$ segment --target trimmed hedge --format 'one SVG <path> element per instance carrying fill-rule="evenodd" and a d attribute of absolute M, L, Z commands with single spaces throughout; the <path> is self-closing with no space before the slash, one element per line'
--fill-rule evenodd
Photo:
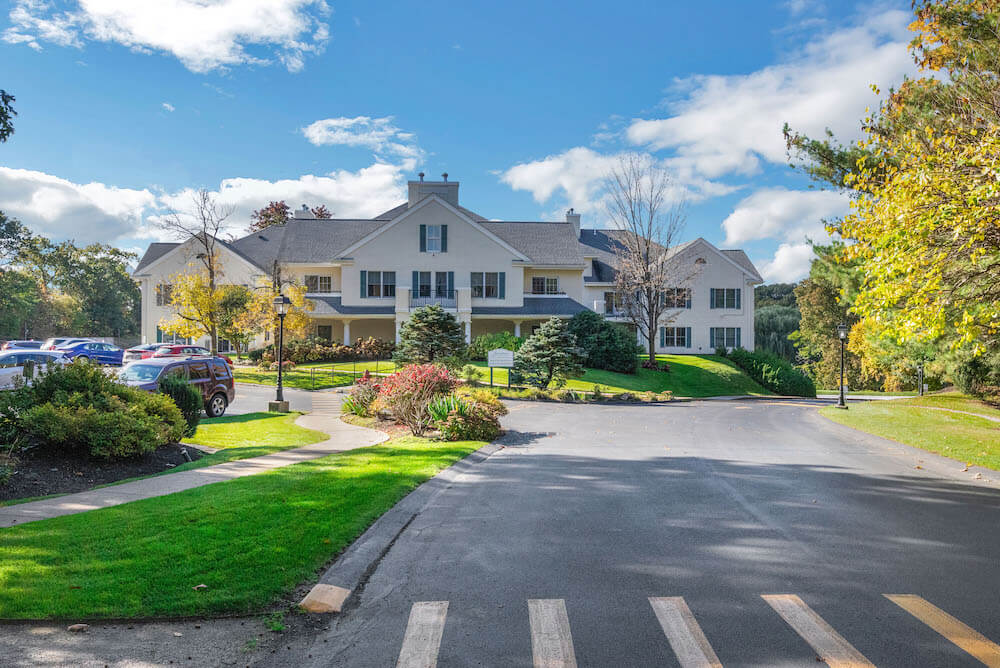
<path fill-rule="evenodd" d="M 727 358 L 741 368 L 752 378 L 768 390 L 777 394 L 792 396 L 816 397 L 816 389 L 812 379 L 788 362 L 770 353 L 762 351 L 750 352 L 740 348 L 730 351 Z"/>
<path fill-rule="evenodd" d="M 469 346 L 467 353 L 470 360 L 485 361 L 490 350 L 501 348 L 511 350 L 515 352 L 519 349 L 526 339 L 522 337 L 515 336 L 513 333 L 504 331 L 495 333 L 483 334 L 476 337 Z"/>
<path fill-rule="evenodd" d="M 161 393 L 171 398 L 177 406 L 185 420 L 187 427 L 185 436 L 195 436 L 204 406 L 204 401 L 200 391 L 196 386 L 191 384 L 186 380 L 174 374 L 167 374 L 159 383 L 159 389 Z"/>
<path fill-rule="evenodd" d="M 597 369 L 629 374 L 635 374 L 638 364 L 638 355 L 641 351 L 634 334 L 623 325 L 607 321 L 602 315 L 591 311 L 583 311 L 570 318 L 567 330 L 575 337 L 577 345 L 584 351 L 585 357 L 584 366 Z"/>
<path fill-rule="evenodd" d="M 316 337 L 285 341 L 283 348 L 283 362 L 290 361 L 296 364 L 312 362 L 339 362 L 363 360 L 382 360 L 391 358 L 395 348 L 395 343 L 371 337 L 357 340 L 353 345 L 348 346 Z M 276 361 L 275 357 L 274 344 L 250 351 L 247 357 L 253 362 L 269 364 Z"/>

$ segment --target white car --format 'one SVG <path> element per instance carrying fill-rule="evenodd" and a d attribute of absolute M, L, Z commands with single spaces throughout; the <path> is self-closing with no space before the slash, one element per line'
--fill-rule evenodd
<path fill-rule="evenodd" d="M 0 352 L 0 389 L 14 389 L 19 383 L 18 378 L 25 382 L 29 382 L 41 371 L 41 367 L 48 364 L 56 364 L 65 365 L 67 361 L 61 351 L 51 350 L 16 350 Z M 35 363 L 30 378 L 25 376 L 25 366 L 28 361 Z"/>

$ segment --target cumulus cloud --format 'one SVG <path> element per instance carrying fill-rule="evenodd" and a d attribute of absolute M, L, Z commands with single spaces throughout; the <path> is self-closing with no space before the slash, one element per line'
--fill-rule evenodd
<path fill-rule="evenodd" d="M 168 240 L 156 223 L 174 211 L 184 213 L 192 211 L 193 188 L 168 193 L 157 189 L 127 189 L 99 183 L 78 184 L 53 175 L 35 171 L 0 167 L 0 210 L 20 219 L 33 230 L 56 240 L 73 239 L 80 243 L 100 242 L 129 247 L 140 245 L 151 240 Z M 371 217 L 405 201 L 405 173 L 400 165 L 377 163 L 356 171 L 340 170 L 320 175 L 306 174 L 294 179 L 267 180 L 241 177 L 224 179 L 212 191 L 220 203 L 233 208 L 227 233 L 241 236 L 249 223 L 250 213 L 274 200 L 283 200 L 294 209 L 306 204 L 311 207 L 323 204 L 339 218 Z"/>
<path fill-rule="evenodd" d="M 0 210 L 22 220 L 34 231 L 56 239 L 73 238 L 81 243 L 108 242 L 129 234 L 140 225 L 144 214 L 157 206 L 157 196 L 148 189 L 127 189 L 98 183 L 78 184 L 43 172 L 0 167 Z"/>
<path fill-rule="evenodd" d="M 562 195 L 569 206 L 584 214 L 603 211 L 605 198 L 603 183 L 605 178 L 621 157 L 622 153 L 604 154 L 585 147 L 576 147 L 562 153 L 550 155 L 541 159 L 518 164 L 500 173 L 501 181 L 515 190 L 523 190 L 531 193 L 536 202 L 544 204 L 557 194 Z M 668 194 L 668 199 L 694 201 L 733 191 L 734 187 L 712 182 L 693 174 L 689 170 L 679 169 L 668 159 L 659 162 L 676 177 Z"/>
<path fill-rule="evenodd" d="M 898 9 L 871 15 L 859 25 L 834 31 L 812 42 L 782 64 L 770 66 L 745 75 L 697 75 L 675 81 L 673 97 L 665 101 L 670 116 L 633 120 L 626 131 L 628 142 L 654 151 L 667 150 L 709 179 L 728 173 L 752 174 L 759 169 L 761 160 L 781 165 L 787 158 L 781 127 L 787 121 L 795 130 L 818 136 L 828 127 L 842 140 L 857 138 L 865 109 L 876 101 L 870 89 L 870 84 L 895 84 L 915 69 L 907 50 L 907 25 L 910 15 Z"/>
<path fill-rule="evenodd" d="M 175 107 L 171 104 L 168 102 L 163 102 L 161 106 L 165 111 L 169 112 L 173 112 L 175 111 Z"/>
<path fill-rule="evenodd" d="M 755 263 L 767 283 L 781 282 L 786 283 L 796 282 L 808 275 L 813 255 L 812 247 L 807 243 L 784 243 L 779 246 L 772 259 Z"/>
<path fill-rule="evenodd" d="M 192 71 L 200 73 L 242 64 L 269 65 L 276 58 L 291 72 L 302 70 L 307 55 L 321 53 L 329 37 L 329 29 L 324 20 L 330 11 L 324 0 L 157 0 L 153 2 L 137 2 L 133 0 L 76 0 L 67 9 L 42 0 L 15 0 L 9 15 L 10 25 L 1 38 L 8 43 L 22 43 L 39 50 L 43 42 L 80 48 L 88 41 L 117 43 L 142 53 L 162 52 L 173 55 Z"/>
<path fill-rule="evenodd" d="M 317 146 L 341 145 L 355 147 L 364 147 L 372 150 L 379 156 L 402 160 L 406 169 L 412 169 L 422 161 L 424 153 L 417 145 L 415 134 L 403 131 L 394 125 L 392 117 L 373 118 L 366 116 L 351 117 L 337 117 L 318 120 L 300 130 L 310 143 Z"/>
<path fill-rule="evenodd" d="M 722 226 L 726 234 L 726 245 L 737 245 L 756 240 L 769 239 L 798 241 L 808 237 L 820 242 L 828 237 L 821 221 L 844 215 L 849 207 L 849 198 L 842 192 L 817 190 L 799 191 L 782 188 L 760 189 L 739 202 L 732 213 L 723 221 Z"/>

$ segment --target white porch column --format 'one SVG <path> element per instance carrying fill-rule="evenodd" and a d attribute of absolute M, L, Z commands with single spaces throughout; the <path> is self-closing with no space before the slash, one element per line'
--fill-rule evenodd
<path fill-rule="evenodd" d="M 347 346 L 351 345 L 350 322 L 352 321 L 346 318 L 343 322 L 343 345 Z"/>
<path fill-rule="evenodd" d="M 397 315 L 395 322 L 395 343 L 398 344 L 400 343 L 400 330 L 403 320 Z"/>
<path fill-rule="evenodd" d="M 523 322 L 519 320 L 515 320 L 513 321 L 514 325 L 514 336 L 519 337 L 521 336 L 521 322 Z"/>
<path fill-rule="evenodd" d="M 465 340 L 467 344 L 471 343 L 471 320 L 466 320 L 464 324 L 465 326 Z"/>

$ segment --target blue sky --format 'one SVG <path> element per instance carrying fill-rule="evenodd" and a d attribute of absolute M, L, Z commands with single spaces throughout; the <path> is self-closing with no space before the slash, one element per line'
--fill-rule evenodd
<path fill-rule="evenodd" d="M 720 246 L 745 248 L 769 280 L 801 279 L 808 267 L 807 238 L 824 240 L 820 219 L 844 213 L 848 200 L 840 193 L 811 189 L 808 179 L 788 168 L 780 129 L 785 121 L 814 135 L 829 127 L 845 139 L 856 138 L 866 107 L 878 104 L 870 83 L 886 89 L 914 71 L 906 50 L 909 1 L 870 3 L 787 1 L 628 2 L 384 3 L 307 0 L 188 0 L 73 2 L 11 1 L 0 21 L 0 87 L 17 96 L 16 133 L 0 150 L 0 208 L 53 238 L 100 241 L 139 251 L 161 235 L 154 222 L 167 211 L 187 207 L 192 189 L 207 188 L 234 207 L 233 232 L 246 225 L 250 211 L 278 198 L 296 206 L 326 204 L 338 217 L 371 216 L 402 201 L 405 183 L 420 171 L 461 181 L 461 203 L 489 218 L 516 220 L 558 219 L 569 205 L 583 213 L 585 227 L 605 224 L 600 182 L 618 155 L 626 151 L 648 152 L 674 174 L 674 194 L 689 201 L 688 237 L 702 236 Z"/>

